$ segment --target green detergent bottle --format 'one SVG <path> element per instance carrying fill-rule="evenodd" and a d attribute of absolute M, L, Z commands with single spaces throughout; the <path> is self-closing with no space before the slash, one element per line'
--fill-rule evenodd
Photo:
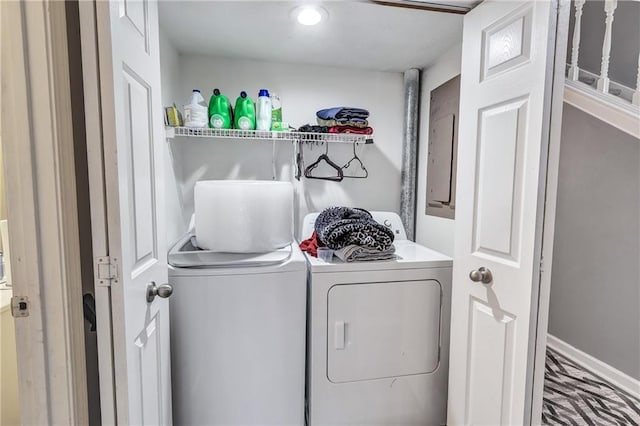
<path fill-rule="evenodd" d="M 236 101 L 235 108 L 234 128 L 244 130 L 255 130 L 256 126 L 255 107 L 254 103 L 251 98 L 248 97 L 246 92 L 242 91 Z"/>
<path fill-rule="evenodd" d="M 228 98 L 220 92 L 220 90 L 215 88 L 209 102 L 208 110 L 209 120 L 209 127 L 219 129 L 229 129 L 232 127 L 233 115 L 232 108 Z"/>

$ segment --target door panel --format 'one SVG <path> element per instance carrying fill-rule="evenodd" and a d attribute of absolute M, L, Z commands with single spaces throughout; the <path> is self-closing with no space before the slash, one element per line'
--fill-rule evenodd
<path fill-rule="evenodd" d="M 123 2 L 125 15 L 131 22 L 141 35 L 144 37 L 146 32 L 146 10 L 147 2 L 139 1 L 140 0 L 132 1 L 126 0 Z"/>
<path fill-rule="evenodd" d="M 148 324 L 135 341 L 135 344 L 138 350 L 138 355 L 140 378 L 135 382 L 140 383 L 139 393 L 142 397 L 141 406 L 142 416 L 142 420 L 141 424 L 150 425 L 161 425 L 166 424 L 163 415 L 166 411 L 163 406 L 164 402 L 161 397 L 161 393 L 157 392 L 157 389 L 162 389 L 162 375 L 157 373 L 161 370 L 162 361 L 162 338 L 157 331 L 160 330 L 158 315 L 156 315 Z"/>
<path fill-rule="evenodd" d="M 527 99 L 517 99 L 484 108 L 479 112 L 479 124 L 478 151 L 476 163 L 476 183 L 473 249 L 476 253 L 518 262 L 519 254 L 522 189 L 522 160 L 526 135 Z"/>
<path fill-rule="evenodd" d="M 510 390 L 513 386 L 513 365 L 515 334 L 515 317 L 505 312 L 495 310 L 484 302 L 476 299 L 471 301 L 471 310 L 469 323 L 470 337 L 470 345 L 467 366 L 470 374 L 467 392 L 469 396 L 466 417 L 470 419 L 474 419 L 473 424 L 484 425 L 496 425 L 507 424 L 510 417 Z"/>
<path fill-rule="evenodd" d="M 129 204 L 133 210 L 128 213 L 133 228 L 131 245 L 135 248 L 132 260 L 133 267 L 132 277 L 138 275 L 149 262 L 157 259 L 157 245 L 156 208 L 153 195 L 155 192 L 153 174 L 152 175 L 154 155 L 153 145 L 154 141 L 150 126 L 152 117 L 150 93 L 149 87 L 129 70 L 124 69 L 125 117 L 130 177 L 132 186 L 129 190 Z"/>
<path fill-rule="evenodd" d="M 448 421 L 450 425 L 469 424 L 526 424 L 530 422 L 538 298 L 547 155 L 551 115 L 557 10 L 556 1 L 504 2 L 487 0 L 464 16 L 458 161 L 458 183 L 453 278 Z M 492 273 L 490 277 L 480 268 L 486 268 Z"/>
<path fill-rule="evenodd" d="M 150 54 L 149 47 L 150 43 L 149 36 L 149 0 L 120 0 L 118 7 L 118 18 L 121 22 L 120 23 L 122 33 L 129 42 L 135 45 L 140 53 Z M 152 23 L 157 26 L 157 22 Z"/>
<path fill-rule="evenodd" d="M 513 12 L 497 20 L 492 24 L 482 30 L 482 66 L 481 81 L 506 71 L 526 62 L 530 59 L 531 50 L 532 30 L 531 24 L 533 11 L 531 4 L 526 4 Z"/>

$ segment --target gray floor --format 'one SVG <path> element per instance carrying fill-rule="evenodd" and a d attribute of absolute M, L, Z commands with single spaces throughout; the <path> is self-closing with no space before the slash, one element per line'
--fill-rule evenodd
<path fill-rule="evenodd" d="M 633 396 L 615 387 L 599 377 L 551 349 L 547 349 L 544 395 L 543 400 L 543 413 L 542 424 L 547 425 L 636 425 L 640 425 L 640 400 L 637 396 Z"/>

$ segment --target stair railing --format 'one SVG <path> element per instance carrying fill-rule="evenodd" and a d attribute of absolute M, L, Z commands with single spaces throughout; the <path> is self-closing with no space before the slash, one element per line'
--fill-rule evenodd
<path fill-rule="evenodd" d="M 573 1 L 574 9 L 575 23 L 573 35 L 571 41 L 571 55 L 570 62 L 567 69 L 567 80 L 574 82 L 583 82 L 599 93 L 614 95 L 628 104 L 636 106 L 640 106 L 640 53 L 638 56 L 638 63 L 636 87 L 634 88 L 627 87 L 610 79 L 609 73 L 611 54 L 612 31 L 614 23 L 615 12 L 618 4 L 618 0 L 604 0 L 605 28 L 602 50 L 600 73 L 597 75 L 580 68 L 579 63 L 581 36 L 581 24 L 585 0 L 577 0 Z"/>

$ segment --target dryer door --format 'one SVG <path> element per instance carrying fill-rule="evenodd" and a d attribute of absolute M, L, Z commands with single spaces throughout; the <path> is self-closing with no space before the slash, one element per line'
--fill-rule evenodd
<path fill-rule="evenodd" d="M 334 285 L 328 293 L 327 376 L 331 382 L 340 383 L 428 373 L 435 371 L 439 362 L 441 295 L 441 284 L 434 280 L 417 281 L 345 284 Z"/>

